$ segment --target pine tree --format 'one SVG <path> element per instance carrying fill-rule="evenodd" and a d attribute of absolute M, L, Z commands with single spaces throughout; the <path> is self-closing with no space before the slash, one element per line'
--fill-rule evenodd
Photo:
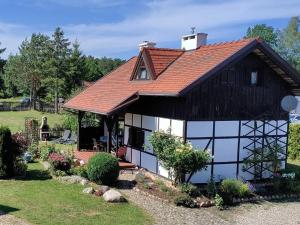
<path fill-rule="evenodd" d="M 252 37 L 253 38 L 259 37 L 261 38 L 271 46 L 274 47 L 277 45 L 278 38 L 278 34 L 274 31 L 274 28 L 265 24 L 258 24 L 253 27 L 249 27 L 248 29 L 245 37 L 248 38 Z"/>
<path fill-rule="evenodd" d="M 67 76 L 68 70 L 68 60 L 70 56 L 71 52 L 70 45 L 71 44 L 67 38 L 65 38 L 63 30 L 62 31 L 60 27 L 56 28 L 54 33 L 52 36 L 53 55 L 52 63 L 54 72 L 52 76 L 52 84 L 54 92 L 55 110 L 56 114 L 58 111 L 58 94 L 64 95 L 66 93 L 60 93 L 59 86 L 65 82 L 65 77 Z"/>

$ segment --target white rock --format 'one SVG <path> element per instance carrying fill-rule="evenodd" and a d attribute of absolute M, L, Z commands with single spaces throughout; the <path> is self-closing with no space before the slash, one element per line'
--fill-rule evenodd
<path fill-rule="evenodd" d="M 92 187 L 90 187 L 83 189 L 83 191 L 82 192 L 86 194 L 93 194 L 94 190 Z"/>
<path fill-rule="evenodd" d="M 84 186 L 88 185 L 88 183 L 89 183 L 87 179 L 82 179 L 80 183 L 83 187 Z"/>
<path fill-rule="evenodd" d="M 124 202 L 125 200 L 125 199 L 121 194 L 121 193 L 115 190 L 108 190 L 108 191 L 104 193 L 103 197 L 106 202 Z"/>

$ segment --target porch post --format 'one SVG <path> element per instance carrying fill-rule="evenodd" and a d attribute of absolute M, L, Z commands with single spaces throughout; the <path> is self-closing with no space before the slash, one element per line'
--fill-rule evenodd
<path fill-rule="evenodd" d="M 81 124 L 84 113 L 83 111 L 78 111 L 78 116 L 77 120 L 78 118 L 77 133 L 77 150 L 80 151 L 80 146 L 81 148 L 80 142 L 80 138 Z"/>
<path fill-rule="evenodd" d="M 111 152 L 112 144 L 112 135 L 113 125 L 113 121 L 111 117 L 105 117 L 105 121 L 108 132 L 107 147 L 107 152 L 111 153 L 109 152 Z"/>

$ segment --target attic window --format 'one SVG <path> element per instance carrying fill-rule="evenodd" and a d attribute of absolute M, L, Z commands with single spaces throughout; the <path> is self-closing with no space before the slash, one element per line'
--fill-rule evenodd
<path fill-rule="evenodd" d="M 258 80 L 257 75 L 258 75 L 257 71 L 252 71 L 251 74 L 251 85 L 257 85 Z"/>
<path fill-rule="evenodd" d="M 144 67 L 140 67 L 142 68 L 139 68 L 137 75 L 136 73 L 136 78 L 134 79 L 139 80 L 149 80 L 150 78 L 149 74 L 146 68 Z"/>

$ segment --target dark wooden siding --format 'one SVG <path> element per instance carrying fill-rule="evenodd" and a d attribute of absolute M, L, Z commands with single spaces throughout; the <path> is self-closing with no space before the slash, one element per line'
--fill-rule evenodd
<path fill-rule="evenodd" d="M 138 102 L 131 106 L 127 111 L 140 114 L 187 120 L 227 120 L 248 119 L 261 118 L 263 114 L 265 119 L 286 119 L 288 114 L 281 109 L 280 104 L 282 98 L 286 95 L 291 94 L 287 85 L 269 66 L 254 54 L 251 54 L 246 57 L 235 64 L 225 69 L 218 74 L 214 75 L 196 87 L 189 91 L 187 95 L 180 97 L 160 97 L 142 96 Z M 255 86 L 251 86 L 250 79 L 252 71 L 258 71 L 258 84 Z"/>

